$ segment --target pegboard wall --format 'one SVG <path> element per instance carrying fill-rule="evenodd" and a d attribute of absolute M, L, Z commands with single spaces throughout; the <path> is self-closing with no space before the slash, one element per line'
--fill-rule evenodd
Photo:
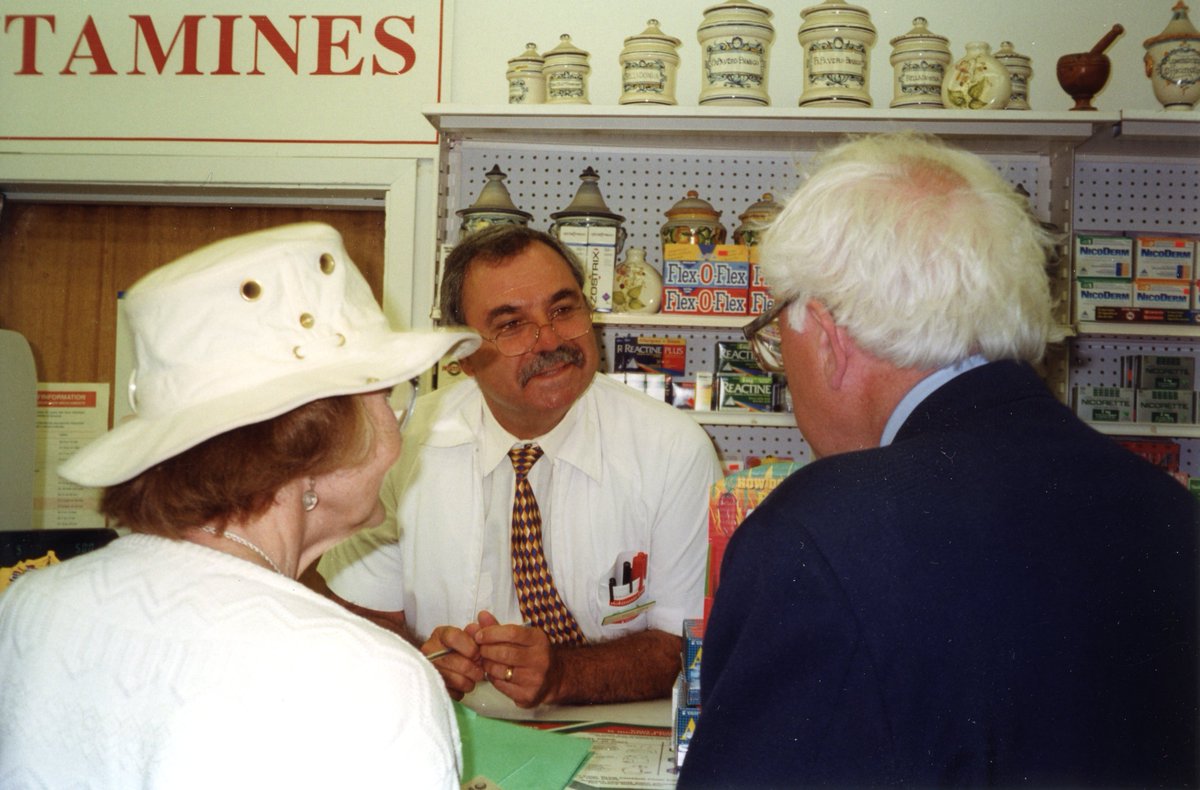
<path fill-rule="evenodd" d="M 666 221 L 666 211 L 693 189 L 719 212 L 731 240 L 741 214 L 768 192 L 781 203 L 798 187 L 811 153 L 803 151 L 670 150 L 499 143 L 453 140 L 445 162 L 443 231 L 446 242 L 457 240 L 461 219 L 455 212 L 474 203 L 486 180 L 485 174 L 496 165 L 506 174 L 505 184 L 516 207 L 533 215 L 530 226 L 548 231 L 552 214 L 568 207 L 580 185 L 579 174 L 590 166 L 600 174 L 599 187 L 610 210 L 625 217 L 626 247 L 643 247 L 648 261 L 661 270 L 660 226 Z M 703 424 L 722 456 L 736 458 L 773 455 L 808 461 L 812 455 L 795 425 L 760 427 Z M 605 361 L 612 361 L 617 335 L 646 334 L 684 337 L 687 342 L 687 371 L 713 370 L 717 341 L 742 339 L 740 330 L 697 327 L 667 327 L 647 322 L 646 326 L 606 325 L 599 328 Z M 1049 157 L 1034 155 L 985 155 L 1008 182 L 1029 192 L 1032 206 L 1039 217 L 1048 218 L 1051 193 Z"/>
<path fill-rule="evenodd" d="M 1075 164 L 1073 215 L 1073 228 L 1077 231 L 1123 233 L 1200 234 L 1200 158 L 1189 161 L 1131 161 L 1079 157 Z"/>

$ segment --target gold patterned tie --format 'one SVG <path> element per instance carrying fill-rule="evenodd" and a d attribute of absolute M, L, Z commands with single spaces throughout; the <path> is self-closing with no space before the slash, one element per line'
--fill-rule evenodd
<path fill-rule="evenodd" d="M 548 568 L 543 550 L 540 509 L 527 478 L 528 472 L 542 454 L 541 448 L 530 443 L 510 450 L 509 455 L 514 467 L 516 482 L 512 516 L 512 561 L 513 577 L 521 611 L 526 621 L 542 629 L 552 644 L 582 644 L 586 641 L 575 619 L 566 606 L 556 588 Z"/>

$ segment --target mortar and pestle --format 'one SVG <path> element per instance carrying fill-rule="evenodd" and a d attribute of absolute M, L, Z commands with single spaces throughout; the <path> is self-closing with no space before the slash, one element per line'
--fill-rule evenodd
<path fill-rule="evenodd" d="M 1071 110 L 1095 111 L 1090 101 L 1105 85 L 1110 75 L 1110 60 L 1104 53 L 1124 31 L 1122 24 L 1115 24 L 1090 51 L 1063 55 L 1057 62 L 1056 72 L 1059 85 L 1076 101 Z"/>

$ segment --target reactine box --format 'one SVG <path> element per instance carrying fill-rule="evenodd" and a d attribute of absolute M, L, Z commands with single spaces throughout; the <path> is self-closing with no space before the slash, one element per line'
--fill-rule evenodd
<path fill-rule="evenodd" d="M 770 375 L 747 375 L 730 373 L 716 375 L 716 410 L 721 411 L 741 411 L 772 412 L 776 410 L 776 394 L 777 386 L 775 377 Z"/>
<path fill-rule="evenodd" d="M 662 313 L 705 315 L 747 315 L 750 278 L 748 248 L 743 245 L 698 245 L 673 243 L 664 245 L 663 286 Z"/>
<path fill-rule="evenodd" d="M 1086 277 L 1130 279 L 1133 273 L 1134 245 L 1133 239 L 1127 237 L 1086 235 L 1075 236 L 1075 277 Z"/>
<path fill-rule="evenodd" d="M 1179 237 L 1138 237 L 1135 241 L 1135 278 L 1161 280 L 1192 280 L 1195 261 L 1195 243 L 1190 239 Z"/>
<path fill-rule="evenodd" d="M 684 376 L 686 366 L 686 339 L 681 337 L 637 336 L 617 336 L 614 343 L 614 362 L 613 371 L 618 372 L 633 372 L 656 373 L 674 376 Z"/>
<path fill-rule="evenodd" d="M 1134 388 L 1090 386 L 1076 386 L 1074 394 L 1075 414 L 1085 421 L 1111 423 L 1134 422 L 1135 402 L 1135 392 Z"/>
<path fill-rule="evenodd" d="M 764 371 L 752 352 L 750 341 L 717 341 L 716 346 L 716 355 L 715 374 L 765 375 L 768 371 Z"/>

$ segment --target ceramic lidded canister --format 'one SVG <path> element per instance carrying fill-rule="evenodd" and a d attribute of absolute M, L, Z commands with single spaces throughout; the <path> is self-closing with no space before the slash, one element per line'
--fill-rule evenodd
<path fill-rule="evenodd" d="M 723 244 L 727 237 L 726 229 L 719 221 L 721 212 L 715 210 L 709 202 L 700 198 L 697 190 L 689 190 L 684 198 L 679 201 L 666 211 L 667 221 L 660 227 L 660 236 L 663 244 L 679 243 L 700 245 Z"/>
<path fill-rule="evenodd" d="M 1004 40 L 994 54 L 995 58 L 1003 64 L 1009 74 L 1011 85 L 1011 94 L 1005 109 L 1012 110 L 1031 110 L 1028 100 L 1028 86 L 1033 73 L 1030 57 L 1016 52 L 1012 43 Z"/>
<path fill-rule="evenodd" d="M 663 281 L 661 276 L 653 266 L 645 260 L 645 250 L 639 247 L 631 247 L 628 251 L 625 259 L 616 267 L 613 300 L 613 312 L 651 314 L 659 312 L 662 302 Z"/>
<path fill-rule="evenodd" d="M 893 49 L 890 58 L 894 74 L 893 84 L 894 97 L 890 104 L 891 108 L 942 108 L 941 88 L 951 57 L 948 38 L 929 31 L 926 18 L 916 17 L 913 21 L 913 27 L 906 33 L 889 40 Z"/>
<path fill-rule="evenodd" d="M 645 30 L 636 36 L 627 37 L 618 59 L 622 69 L 622 93 L 619 99 L 620 104 L 643 103 L 669 105 L 676 105 L 675 88 L 677 67 L 680 61 L 677 51 L 681 41 L 662 32 L 656 19 L 649 19 Z"/>
<path fill-rule="evenodd" d="M 589 60 L 589 53 L 575 46 L 568 34 L 562 34 L 558 45 L 544 54 L 544 72 L 546 84 L 546 102 L 564 104 L 589 104 L 587 82 L 590 71 Z"/>
<path fill-rule="evenodd" d="M 490 225 L 503 224 L 527 225 L 532 215 L 517 208 L 514 204 L 504 182 L 507 175 L 495 164 L 492 169 L 485 174 L 486 182 L 475 202 L 470 206 L 455 213 L 463 219 L 460 226 L 460 239 L 475 231 Z"/>
<path fill-rule="evenodd" d="M 1172 18 L 1161 33 L 1144 41 L 1144 64 L 1147 77 L 1151 80 L 1155 96 L 1166 110 L 1183 111 L 1191 109 L 1200 99 L 1200 34 L 1188 18 L 1188 5 L 1182 0 L 1174 4 Z"/>
<path fill-rule="evenodd" d="M 740 223 L 735 229 L 733 235 L 733 243 L 755 246 L 759 243 L 764 232 L 778 216 L 784 207 L 774 200 L 772 193 L 768 192 L 762 195 L 761 199 L 753 204 L 743 213 L 739 217 Z"/>
<path fill-rule="evenodd" d="M 804 53 L 804 88 L 799 100 L 799 106 L 849 106 L 872 107 L 872 101 L 869 91 L 870 53 L 876 39 L 876 30 L 866 9 L 836 0 L 826 0 L 821 4 L 801 10 L 803 21 L 798 34 Z"/>
<path fill-rule="evenodd" d="M 947 109 L 1005 109 L 1011 94 L 1011 79 L 1005 66 L 994 57 L 989 44 L 977 41 L 966 44 L 966 54 L 948 70 L 942 89 L 943 103 Z"/>
<path fill-rule="evenodd" d="M 550 233 L 561 240 L 570 241 L 566 236 L 565 229 L 615 228 L 615 255 L 620 253 L 626 237 L 626 233 L 623 227 L 624 217 L 611 211 L 607 205 L 599 187 L 600 176 L 596 170 L 590 166 L 580 173 L 581 183 L 571 203 L 562 210 L 551 214 Z"/>
<path fill-rule="evenodd" d="M 508 61 L 507 77 L 509 88 L 509 104 L 537 104 L 544 103 L 546 99 L 544 68 L 544 59 L 539 53 L 534 43 L 528 43 L 524 52 Z"/>
<path fill-rule="evenodd" d="M 775 34 L 771 21 L 772 11 L 747 0 L 728 0 L 707 8 L 697 34 L 701 49 L 702 74 L 699 105 L 716 104 L 768 106 L 770 101 L 767 89 L 769 69 L 769 53 Z"/>

